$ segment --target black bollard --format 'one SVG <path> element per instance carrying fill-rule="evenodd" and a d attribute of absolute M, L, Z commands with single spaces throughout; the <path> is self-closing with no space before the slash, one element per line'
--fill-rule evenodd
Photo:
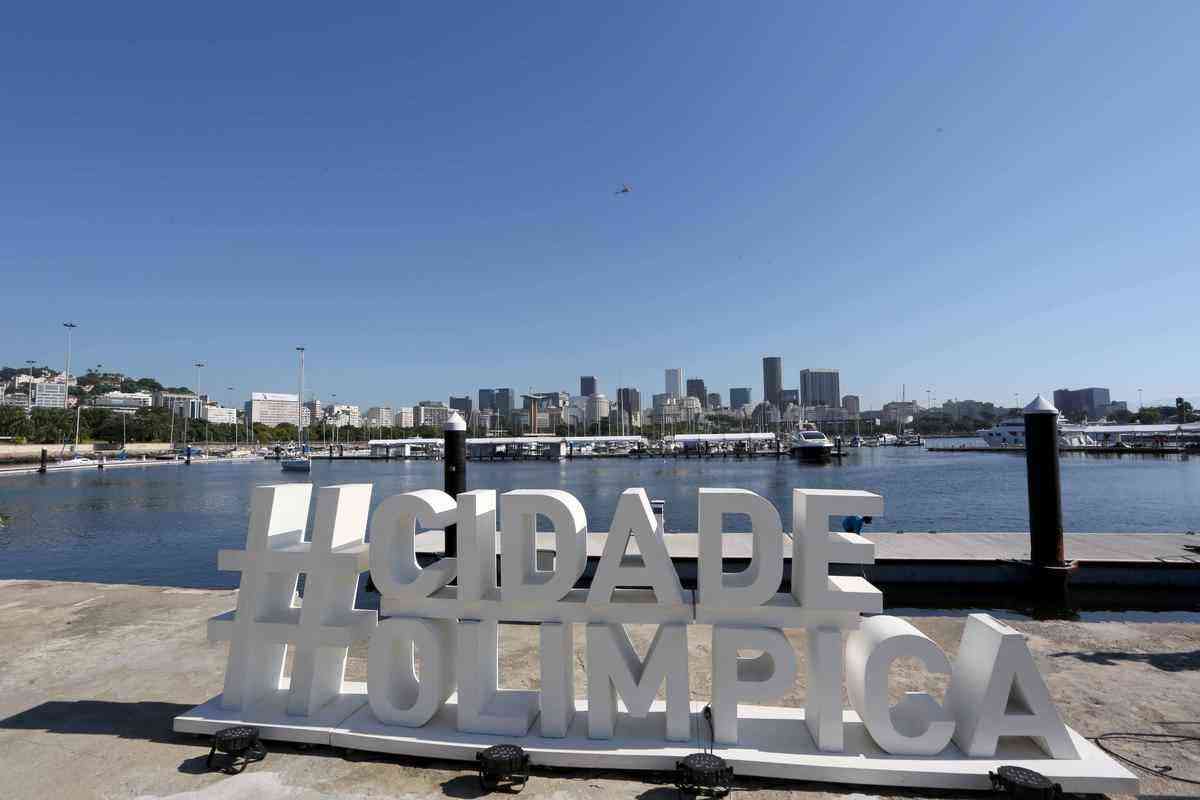
<path fill-rule="evenodd" d="M 452 413 L 444 425 L 444 491 L 453 498 L 466 491 L 466 423 L 458 413 Z M 448 525 L 444 531 L 444 551 L 446 557 L 456 557 L 457 553 L 456 525 Z"/>
<path fill-rule="evenodd" d="M 1075 565 L 1066 561 L 1063 530 L 1058 433 L 1058 410 L 1039 394 L 1024 410 L 1028 500 L 1029 505 L 1031 562 L 1034 606 L 1039 616 L 1059 616 L 1070 613 L 1068 586 L 1069 576 Z"/>
<path fill-rule="evenodd" d="M 38 472 L 44 475 L 47 471 L 48 465 L 48 454 L 47 449 L 43 448 L 42 447 L 40 455 L 40 464 Z"/>

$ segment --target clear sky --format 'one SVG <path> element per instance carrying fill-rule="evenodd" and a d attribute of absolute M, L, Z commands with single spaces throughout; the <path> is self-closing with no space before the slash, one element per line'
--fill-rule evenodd
<path fill-rule="evenodd" d="M 64 319 L 78 321 L 73 372 L 93 364 L 191 385 L 195 360 L 205 360 L 204 389 L 290 391 L 296 384 L 294 345 L 308 347 L 307 387 L 360 405 L 403 404 L 494 386 L 577 391 L 580 374 L 596 374 L 605 393 L 621 383 L 660 393 L 664 367 L 679 366 L 717 391 L 747 384 L 762 399 L 761 356 L 783 355 L 787 387 L 804 367 L 840 367 L 842 388 L 874 406 L 898 396 L 1010 400 L 1063 386 L 1110 386 L 1115 400 L 1200 395 L 1197 342 L 1200 325 L 1200 3 L 707 3 L 199 4 L 154 3 L 14 4 L 0 33 L 0 364 L 65 360 Z"/>

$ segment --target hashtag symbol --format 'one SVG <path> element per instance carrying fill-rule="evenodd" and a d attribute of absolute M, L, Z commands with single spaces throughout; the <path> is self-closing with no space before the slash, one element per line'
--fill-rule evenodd
<path fill-rule="evenodd" d="M 255 488 L 245 550 L 221 550 L 218 555 L 218 569 L 241 572 L 238 608 L 209 621 L 209 641 L 229 641 L 230 649 L 221 706 L 228 709 L 243 709 L 281 690 L 287 646 L 293 647 L 292 673 L 287 702 L 288 714 L 310 716 L 340 694 L 349 645 L 366 640 L 377 623 L 377 612 L 354 608 L 358 579 L 368 565 L 368 546 L 364 541 L 371 490 L 370 484 L 323 487 L 319 490 L 312 542 L 303 541 L 312 491 L 310 484 L 288 484 Z M 298 575 L 305 574 L 304 600 L 296 607 Z"/>

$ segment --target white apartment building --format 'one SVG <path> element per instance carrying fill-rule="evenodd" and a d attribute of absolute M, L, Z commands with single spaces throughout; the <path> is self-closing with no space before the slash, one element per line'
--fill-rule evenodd
<path fill-rule="evenodd" d="M 67 408 L 68 392 L 66 384 L 54 382 L 33 383 L 33 390 L 32 407 L 53 408 Z"/>
<path fill-rule="evenodd" d="M 261 423 L 269 427 L 285 423 L 296 425 L 298 395 L 285 393 L 252 392 L 250 399 L 245 405 L 245 413 L 251 425 Z M 302 424 L 305 428 L 311 424 L 311 412 L 305 406 L 302 416 Z"/>
<path fill-rule="evenodd" d="M 366 417 L 367 424 L 372 427 L 389 427 L 393 425 L 394 415 L 393 408 L 384 406 L 386 407 L 369 407 Z"/>
<path fill-rule="evenodd" d="M 359 407 L 355 405 L 345 404 L 335 404 L 327 408 L 327 423 L 339 427 L 361 427 L 362 423 L 362 419 Z"/>
<path fill-rule="evenodd" d="M 398 407 L 394 409 L 393 424 L 395 426 L 406 429 L 414 427 L 413 423 L 414 417 L 414 412 L 413 407 Z"/>
<path fill-rule="evenodd" d="M 96 408 L 123 414 L 134 414 L 140 408 L 153 406 L 153 395 L 148 392 L 130 392 L 110 391 L 93 399 L 91 405 Z"/>
<path fill-rule="evenodd" d="M 427 425 L 436 427 L 444 425 L 449 415 L 450 409 L 443 405 L 418 405 L 412 408 L 413 416 L 413 423 L 412 427 L 418 427 Z"/>
<path fill-rule="evenodd" d="M 221 406 L 215 403 L 207 403 L 202 409 L 203 419 L 212 424 L 237 424 L 237 414 L 236 409 Z"/>

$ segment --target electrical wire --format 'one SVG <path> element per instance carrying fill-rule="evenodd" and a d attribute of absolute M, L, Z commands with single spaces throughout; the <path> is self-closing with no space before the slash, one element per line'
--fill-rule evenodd
<path fill-rule="evenodd" d="M 1170 774 L 1174 768 L 1170 765 L 1150 765 L 1121 754 L 1104 743 L 1109 742 L 1137 742 L 1147 744 L 1200 744 L 1200 735 L 1192 735 L 1172 733 L 1146 732 L 1108 732 L 1095 737 L 1090 737 L 1101 750 L 1120 761 L 1135 768 L 1156 776 L 1191 785 L 1200 785 L 1200 779 L 1179 776 Z M 1185 725 L 1200 725 L 1200 721 L 1164 721 L 1157 723 L 1162 726 Z"/>

